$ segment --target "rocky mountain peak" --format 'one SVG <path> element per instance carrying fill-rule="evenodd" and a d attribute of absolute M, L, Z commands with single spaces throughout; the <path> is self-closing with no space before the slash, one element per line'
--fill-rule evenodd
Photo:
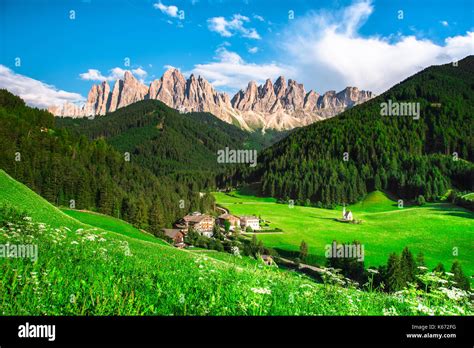
<path fill-rule="evenodd" d="M 272 79 L 267 79 L 265 82 L 264 86 L 263 86 L 265 90 L 271 89 L 273 88 L 273 84 L 271 80 Z"/>
<path fill-rule="evenodd" d="M 164 81 L 184 81 L 186 80 L 184 76 L 178 69 L 171 67 L 166 70 L 161 79 Z"/>
<path fill-rule="evenodd" d="M 130 71 L 126 71 L 123 78 L 116 81 L 112 90 L 107 81 L 92 86 L 88 94 L 86 103 L 82 106 L 67 103 L 61 106 L 50 107 L 50 111 L 56 115 L 77 117 L 102 115 L 140 100 L 149 99 L 157 99 L 181 112 L 200 111 L 212 112 L 216 117 L 230 123 L 237 123 L 244 129 L 266 128 L 287 129 L 306 125 L 319 120 L 330 117 L 348 108 L 371 98 L 373 93 L 366 91 L 361 91 L 355 87 L 348 87 L 338 93 L 334 91 L 329 91 L 321 95 L 312 90 L 306 93 L 304 85 L 292 79 L 286 80 L 284 76 L 278 77 L 274 83 L 268 78 L 261 86 L 254 81 L 250 81 L 245 90 L 241 90 L 234 95 L 232 99 L 225 93 L 218 92 L 205 78 L 191 74 L 187 80 L 177 68 L 169 68 L 164 73 L 162 77 L 153 81 L 147 87 L 136 79 Z"/>
<path fill-rule="evenodd" d="M 268 98 L 269 95 L 274 95 L 273 86 L 272 80 L 268 79 L 265 82 L 265 84 L 258 87 L 258 92 L 259 98 Z"/>
<path fill-rule="evenodd" d="M 281 98 L 284 94 L 286 90 L 286 82 L 285 77 L 281 76 L 279 76 L 275 82 L 274 87 L 274 91 L 277 98 Z"/>
<path fill-rule="evenodd" d="M 128 71 L 125 71 L 124 76 L 124 81 L 136 80 L 135 78 L 130 71 L 126 70 Z"/>

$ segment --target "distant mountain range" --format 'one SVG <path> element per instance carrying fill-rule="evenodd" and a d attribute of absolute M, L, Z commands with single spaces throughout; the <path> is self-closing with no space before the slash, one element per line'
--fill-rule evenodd
<path fill-rule="evenodd" d="M 92 86 L 85 104 L 81 106 L 69 103 L 58 106 L 50 106 L 49 111 L 57 116 L 81 117 L 103 115 L 141 100 L 156 99 L 181 112 L 209 112 L 224 121 L 235 125 L 246 130 L 261 129 L 289 130 L 331 117 L 353 106 L 373 98 L 371 91 L 364 91 L 354 87 L 347 87 L 339 92 L 329 91 L 321 95 L 313 91 L 306 92 L 304 86 L 291 79 L 287 81 L 282 75 L 274 83 L 268 78 L 264 85 L 257 86 L 256 82 L 251 81 L 245 90 L 240 90 L 232 99 L 225 93 L 216 91 L 206 79 L 192 75 L 187 79 L 176 69 L 172 68 L 167 70 L 161 78 L 153 81 L 148 87 L 139 81 L 128 71 L 124 74 L 124 78 L 116 81 L 112 90 L 107 81 Z"/>

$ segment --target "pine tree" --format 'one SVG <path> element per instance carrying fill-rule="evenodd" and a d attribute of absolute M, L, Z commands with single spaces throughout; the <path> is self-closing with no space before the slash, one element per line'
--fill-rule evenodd
<path fill-rule="evenodd" d="M 305 261 L 308 255 L 308 247 L 307 243 L 303 240 L 300 245 L 300 251 L 299 258 L 303 261 Z"/>
<path fill-rule="evenodd" d="M 250 244 L 250 254 L 255 257 L 257 256 L 258 252 L 259 245 L 257 239 L 256 235 L 254 234 L 252 237 Z"/>
<path fill-rule="evenodd" d="M 213 237 L 219 240 L 223 240 L 224 238 L 223 234 L 222 236 L 220 225 L 216 223 L 213 227 Z"/>
<path fill-rule="evenodd" d="M 400 266 L 402 274 L 403 285 L 405 286 L 407 282 L 414 282 L 415 280 L 416 268 L 416 264 L 412 254 L 409 250 L 408 247 L 405 247 L 402 252 L 400 262 Z"/>
<path fill-rule="evenodd" d="M 470 290 L 470 285 L 468 277 L 465 276 L 462 270 L 460 263 L 456 260 L 452 265 L 451 269 L 451 273 L 455 274 L 454 275 L 454 280 L 456 283 L 456 287 L 468 291 Z"/>
<path fill-rule="evenodd" d="M 234 229 L 234 234 L 237 238 L 239 236 L 241 232 L 241 228 L 239 223 L 236 223 L 236 225 Z"/>
<path fill-rule="evenodd" d="M 375 190 L 381 190 L 382 188 L 382 184 L 379 174 L 376 174 L 374 181 L 374 186 Z"/>
<path fill-rule="evenodd" d="M 224 224 L 225 233 L 228 234 L 230 230 L 231 225 L 229 221 L 227 219 L 226 221 L 225 219 Z"/>
<path fill-rule="evenodd" d="M 399 256 L 395 253 L 390 253 L 387 264 L 387 288 L 389 292 L 394 292 L 400 290 L 403 286 L 403 282 L 400 265 L 400 260 Z"/>
<path fill-rule="evenodd" d="M 440 261 L 435 268 L 434 267 L 433 271 L 436 272 L 444 274 L 445 272 L 445 268 L 444 266 Z"/>
<path fill-rule="evenodd" d="M 424 254 L 421 252 L 420 251 L 417 255 L 416 260 L 417 269 L 417 273 L 423 273 L 423 271 L 418 267 L 426 267 L 426 264 L 424 258 Z"/>
<path fill-rule="evenodd" d="M 156 201 L 151 207 L 149 211 L 149 219 L 150 231 L 153 233 L 157 233 L 159 232 L 161 227 L 163 227 L 164 223 L 162 217 L 162 213 L 160 208 Z"/>

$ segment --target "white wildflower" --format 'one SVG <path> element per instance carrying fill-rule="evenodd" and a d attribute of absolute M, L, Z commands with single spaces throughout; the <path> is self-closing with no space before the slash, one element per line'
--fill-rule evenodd
<path fill-rule="evenodd" d="M 271 294 L 271 290 L 270 289 L 262 288 L 251 288 L 251 291 L 258 294 L 266 294 L 270 295 Z"/>
<path fill-rule="evenodd" d="M 420 302 L 416 308 L 417 311 L 430 315 L 434 315 L 434 311 L 430 308 L 421 303 Z"/>
<path fill-rule="evenodd" d="M 467 296 L 467 294 L 465 291 L 455 288 L 449 289 L 442 287 L 440 287 L 439 290 L 440 290 L 450 299 L 458 301 L 459 300 Z"/>
<path fill-rule="evenodd" d="M 240 251 L 238 247 L 237 246 L 233 246 L 232 248 L 231 246 L 231 251 L 234 256 L 241 258 Z"/>
<path fill-rule="evenodd" d="M 384 316 L 396 316 L 398 315 L 397 311 L 395 307 L 391 306 L 391 307 L 387 309 L 385 308 L 384 307 L 383 312 Z"/>

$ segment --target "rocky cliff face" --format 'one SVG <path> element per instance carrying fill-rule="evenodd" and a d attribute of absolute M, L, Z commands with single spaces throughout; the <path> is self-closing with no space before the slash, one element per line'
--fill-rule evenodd
<path fill-rule="evenodd" d="M 120 108 L 144 99 L 148 93 L 149 88 L 138 81 L 128 70 L 124 75 L 124 79 L 115 82 L 112 92 L 109 85 L 106 80 L 100 84 L 93 85 L 88 94 L 86 103 L 82 106 L 78 106 L 70 103 L 66 103 L 61 106 L 51 106 L 48 110 L 56 116 L 63 116 L 78 117 L 104 115 L 108 112 L 112 112 Z"/>
<path fill-rule="evenodd" d="M 348 87 L 338 93 L 334 91 L 329 91 L 321 95 L 313 91 L 306 92 L 304 86 L 291 79 L 287 83 L 284 77 L 279 77 L 274 84 L 269 79 L 262 85 L 258 86 L 256 82 L 251 81 L 245 90 L 240 90 L 231 100 L 227 94 L 216 91 L 210 83 L 203 78 L 192 75 L 187 79 L 176 69 L 171 69 L 166 71 L 160 79 L 154 81 L 147 87 L 137 80 L 130 72 L 126 72 L 123 80 L 116 80 L 112 92 L 106 81 L 92 87 L 88 95 L 87 101 L 82 107 L 67 103 L 61 106 L 54 106 L 48 109 L 55 115 L 77 117 L 102 115 L 141 100 L 148 99 L 157 99 L 181 112 L 202 111 L 209 112 L 227 122 L 237 124 L 244 129 L 269 128 L 280 130 L 304 126 L 319 120 L 331 117 L 343 111 L 348 108 L 372 98 L 372 93 L 368 91 L 361 91 L 354 87 Z"/>

